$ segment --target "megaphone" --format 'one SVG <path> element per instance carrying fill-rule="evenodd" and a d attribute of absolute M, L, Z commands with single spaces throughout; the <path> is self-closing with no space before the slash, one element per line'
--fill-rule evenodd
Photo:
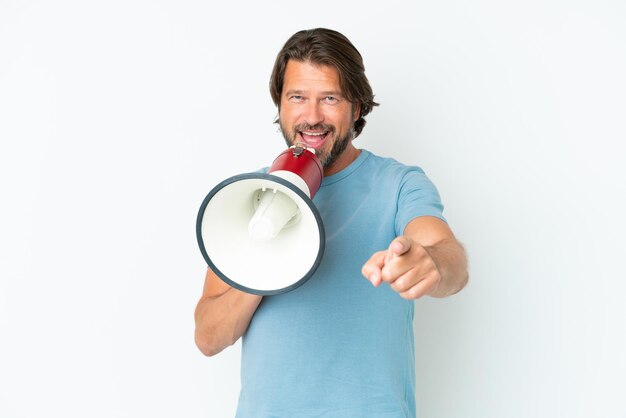
<path fill-rule="evenodd" d="M 260 295 L 277 295 L 294 289 L 305 283 L 313 274 L 320 264 L 325 249 L 325 233 L 322 219 L 312 200 L 322 183 L 323 168 L 313 149 L 297 144 L 282 152 L 274 161 L 267 173 L 249 173 L 237 175 L 224 180 L 212 189 L 205 198 L 198 213 L 196 225 L 196 234 L 201 253 L 211 269 L 218 277 L 231 286 L 248 293 Z"/>

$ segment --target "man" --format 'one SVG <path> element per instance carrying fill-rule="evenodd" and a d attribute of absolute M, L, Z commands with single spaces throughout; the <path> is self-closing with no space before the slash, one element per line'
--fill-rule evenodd
<path fill-rule="evenodd" d="M 292 417 L 390 418 L 415 416 L 413 328 L 413 300 L 423 296 L 444 297 L 462 290 L 468 278 L 465 253 L 442 217 L 442 207 L 436 189 L 419 168 L 406 166 L 355 147 L 352 140 L 363 130 L 366 115 L 376 106 L 359 51 L 341 33 L 325 29 L 314 29 L 295 33 L 279 52 L 271 78 L 270 90 L 279 113 L 277 120 L 288 145 L 302 143 L 315 149 L 324 167 L 324 180 L 313 201 L 321 214 L 326 229 L 326 249 L 321 263 L 315 274 L 302 286 L 285 294 L 264 297 L 243 293 L 225 284 L 211 270 L 207 271 L 203 294 L 196 308 L 196 344 L 205 355 L 214 355 L 243 336 L 240 395 L 237 417 Z"/>

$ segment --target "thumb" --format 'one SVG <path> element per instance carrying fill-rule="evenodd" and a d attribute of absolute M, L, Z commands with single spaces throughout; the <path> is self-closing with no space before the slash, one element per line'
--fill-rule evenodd
<path fill-rule="evenodd" d="M 411 242 L 406 237 L 402 236 L 393 240 L 389 246 L 385 260 L 386 262 L 392 259 L 396 256 L 400 256 L 404 254 L 410 250 L 411 246 Z"/>

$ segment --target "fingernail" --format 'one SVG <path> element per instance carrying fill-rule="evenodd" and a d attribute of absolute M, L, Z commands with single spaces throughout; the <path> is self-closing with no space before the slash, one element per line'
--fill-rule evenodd
<path fill-rule="evenodd" d="M 377 286 L 378 278 L 376 274 L 371 274 L 373 275 L 370 275 L 369 279 L 373 286 L 375 287 Z"/>

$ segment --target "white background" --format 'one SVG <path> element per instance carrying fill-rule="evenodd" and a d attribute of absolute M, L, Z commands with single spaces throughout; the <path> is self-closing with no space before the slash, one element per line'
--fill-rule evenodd
<path fill-rule="evenodd" d="M 272 121 L 276 114 L 267 89 L 274 57 L 288 37 L 297 30 L 321 25 L 346 33 L 361 52 L 380 107 L 375 109 L 356 145 L 424 168 L 440 189 L 449 222 L 470 255 L 471 283 L 461 294 L 445 300 L 424 299 L 416 302 L 417 400 L 421 417 L 625 417 L 626 361 L 624 245 L 625 221 L 626 7 L 623 1 L 501 1 L 377 2 L 234 2 L 113 0 L 109 1 L 0 1 L 0 417 L 228 417 L 234 414 L 238 392 L 239 344 L 214 358 L 204 358 L 193 344 L 193 311 L 202 287 L 205 265 L 195 241 L 195 219 L 200 203 L 211 188 L 224 178 L 268 165 L 285 146 Z"/>

